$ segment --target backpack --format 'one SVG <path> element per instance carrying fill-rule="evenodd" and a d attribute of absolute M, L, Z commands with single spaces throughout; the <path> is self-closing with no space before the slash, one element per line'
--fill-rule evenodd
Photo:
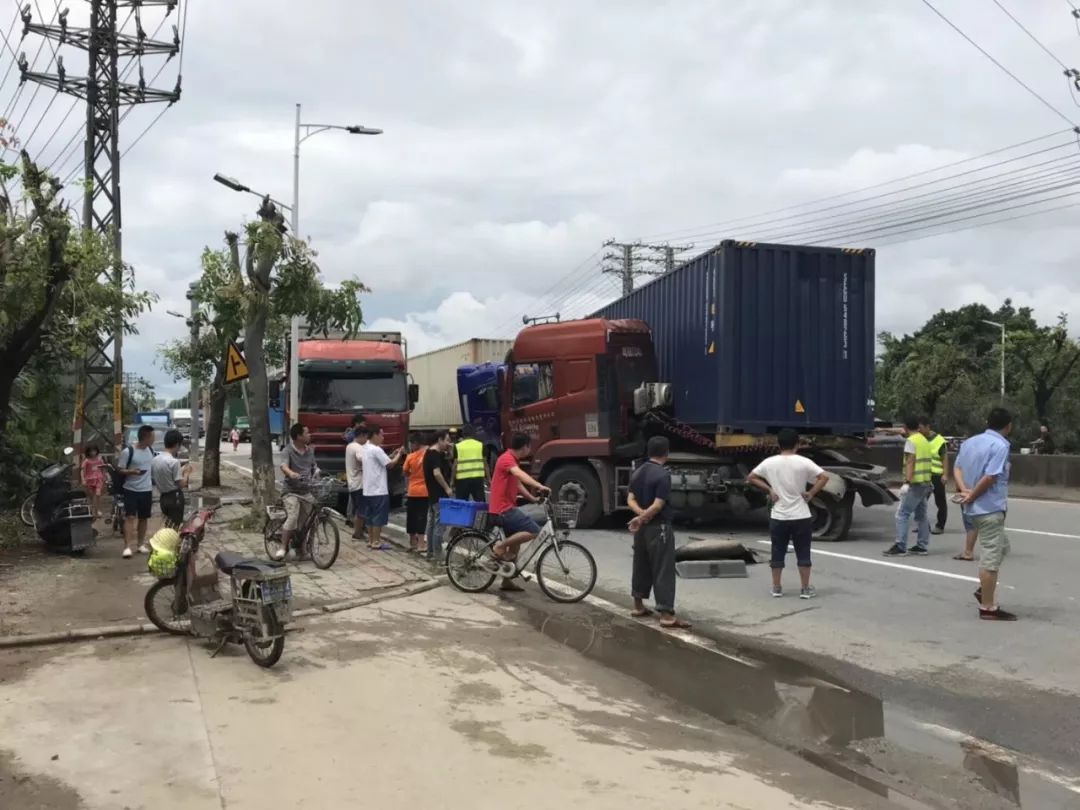
<path fill-rule="evenodd" d="M 112 477 L 112 487 L 114 494 L 122 491 L 127 477 L 120 472 L 121 469 L 130 469 L 133 460 L 134 446 L 128 446 L 121 452 L 121 459 L 126 451 L 127 455 L 127 462 L 114 468 L 111 473 Z M 153 458 L 159 454 L 150 447 L 149 449 Z"/>

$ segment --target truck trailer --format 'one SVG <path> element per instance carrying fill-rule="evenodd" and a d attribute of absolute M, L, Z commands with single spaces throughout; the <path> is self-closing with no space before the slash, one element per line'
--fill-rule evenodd
<path fill-rule="evenodd" d="M 472 367 L 491 362 L 503 363 L 514 341 L 474 338 L 454 345 L 408 358 L 409 372 L 424 394 L 411 415 L 410 426 L 413 430 L 445 429 L 473 421 L 463 414 L 468 408 L 467 403 L 463 403 L 458 384 L 459 368 Z"/>
<path fill-rule="evenodd" d="M 849 533 L 856 494 L 866 506 L 895 503 L 895 497 L 882 483 L 884 468 L 850 461 L 837 448 L 852 446 L 873 429 L 874 307 L 874 250 L 827 248 L 726 241 L 582 320 L 528 326 L 517 335 L 502 375 L 501 420 L 504 436 L 522 431 L 534 436 L 531 470 L 562 499 L 583 501 L 579 524 L 583 528 L 624 507 L 630 476 L 644 457 L 647 438 L 659 434 L 671 438 L 672 504 L 684 519 L 736 515 L 767 505 L 764 494 L 746 484 L 747 473 L 775 449 L 775 434 L 785 427 L 797 428 L 809 444 L 804 452 L 829 472 L 830 483 L 811 505 L 818 539 L 841 540 Z"/>

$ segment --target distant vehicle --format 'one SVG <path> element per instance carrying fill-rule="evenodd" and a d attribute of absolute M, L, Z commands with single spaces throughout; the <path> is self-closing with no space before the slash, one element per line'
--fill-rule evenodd
<path fill-rule="evenodd" d="M 130 446 L 134 446 L 138 440 L 138 431 L 142 425 L 140 424 L 135 424 L 126 427 L 123 434 L 122 448 L 126 448 Z M 155 425 L 155 440 L 152 446 L 153 451 L 158 454 L 162 453 L 165 449 L 164 442 L 165 429 Z M 186 440 L 181 445 L 178 457 L 184 459 L 189 457 L 188 441 Z"/>
<path fill-rule="evenodd" d="M 148 424 L 152 425 L 156 428 L 165 428 L 173 426 L 170 411 L 163 410 L 161 411 L 153 411 L 137 412 L 134 417 L 135 425 Z"/>
<path fill-rule="evenodd" d="M 867 439 L 867 447 L 873 447 L 884 448 L 897 447 L 902 448 L 907 440 L 902 434 L 893 429 L 885 429 L 883 430 L 875 430 Z"/>

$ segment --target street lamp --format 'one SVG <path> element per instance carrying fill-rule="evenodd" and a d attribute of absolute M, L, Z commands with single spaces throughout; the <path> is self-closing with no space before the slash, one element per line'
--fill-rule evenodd
<path fill-rule="evenodd" d="M 982 319 L 982 322 L 999 329 L 1001 334 L 1001 351 L 1000 374 L 1000 394 L 1001 402 L 1004 403 L 1005 399 L 1005 375 L 1006 327 L 1005 323 Z"/>
<path fill-rule="evenodd" d="M 252 189 L 234 178 L 217 173 L 213 177 L 214 181 L 236 192 L 248 193 L 258 197 L 261 199 L 266 198 L 279 207 L 286 210 L 292 211 L 291 207 L 273 198 Z"/>
<path fill-rule="evenodd" d="M 291 224 L 294 237 L 300 239 L 299 222 L 299 187 L 300 147 L 303 142 L 315 135 L 328 130 L 338 130 L 354 135 L 380 135 L 384 130 L 359 125 L 311 124 L 303 123 L 301 119 L 301 104 L 297 103 L 295 114 L 294 147 L 293 156 L 293 204 L 291 208 Z M 290 331 L 289 375 L 287 385 L 289 396 L 289 417 L 295 423 L 299 418 L 299 352 L 298 347 L 299 341 L 300 321 L 298 315 L 291 318 Z"/>

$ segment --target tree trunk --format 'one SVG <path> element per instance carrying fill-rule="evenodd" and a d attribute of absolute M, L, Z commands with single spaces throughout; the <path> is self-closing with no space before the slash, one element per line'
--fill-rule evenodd
<path fill-rule="evenodd" d="M 265 507 L 275 502 L 277 498 L 273 457 L 269 426 L 268 382 L 263 347 L 267 317 L 267 309 L 259 307 L 246 324 L 245 335 L 245 356 L 250 376 L 249 401 L 250 405 L 248 416 L 251 433 L 254 508 L 257 513 L 265 512 Z"/>
<path fill-rule="evenodd" d="M 14 391 L 15 380 L 20 371 L 0 361 L 0 437 L 6 433 L 11 414 L 11 402 Z"/>
<path fill-rule="evenodd" d="M 210 387 L 206 428 L 205 447 L 203 458 L 203 487 L 220 486 L 220 454 L 221 438 L 227 394 L 220 368 L 214 378 Z"/>

